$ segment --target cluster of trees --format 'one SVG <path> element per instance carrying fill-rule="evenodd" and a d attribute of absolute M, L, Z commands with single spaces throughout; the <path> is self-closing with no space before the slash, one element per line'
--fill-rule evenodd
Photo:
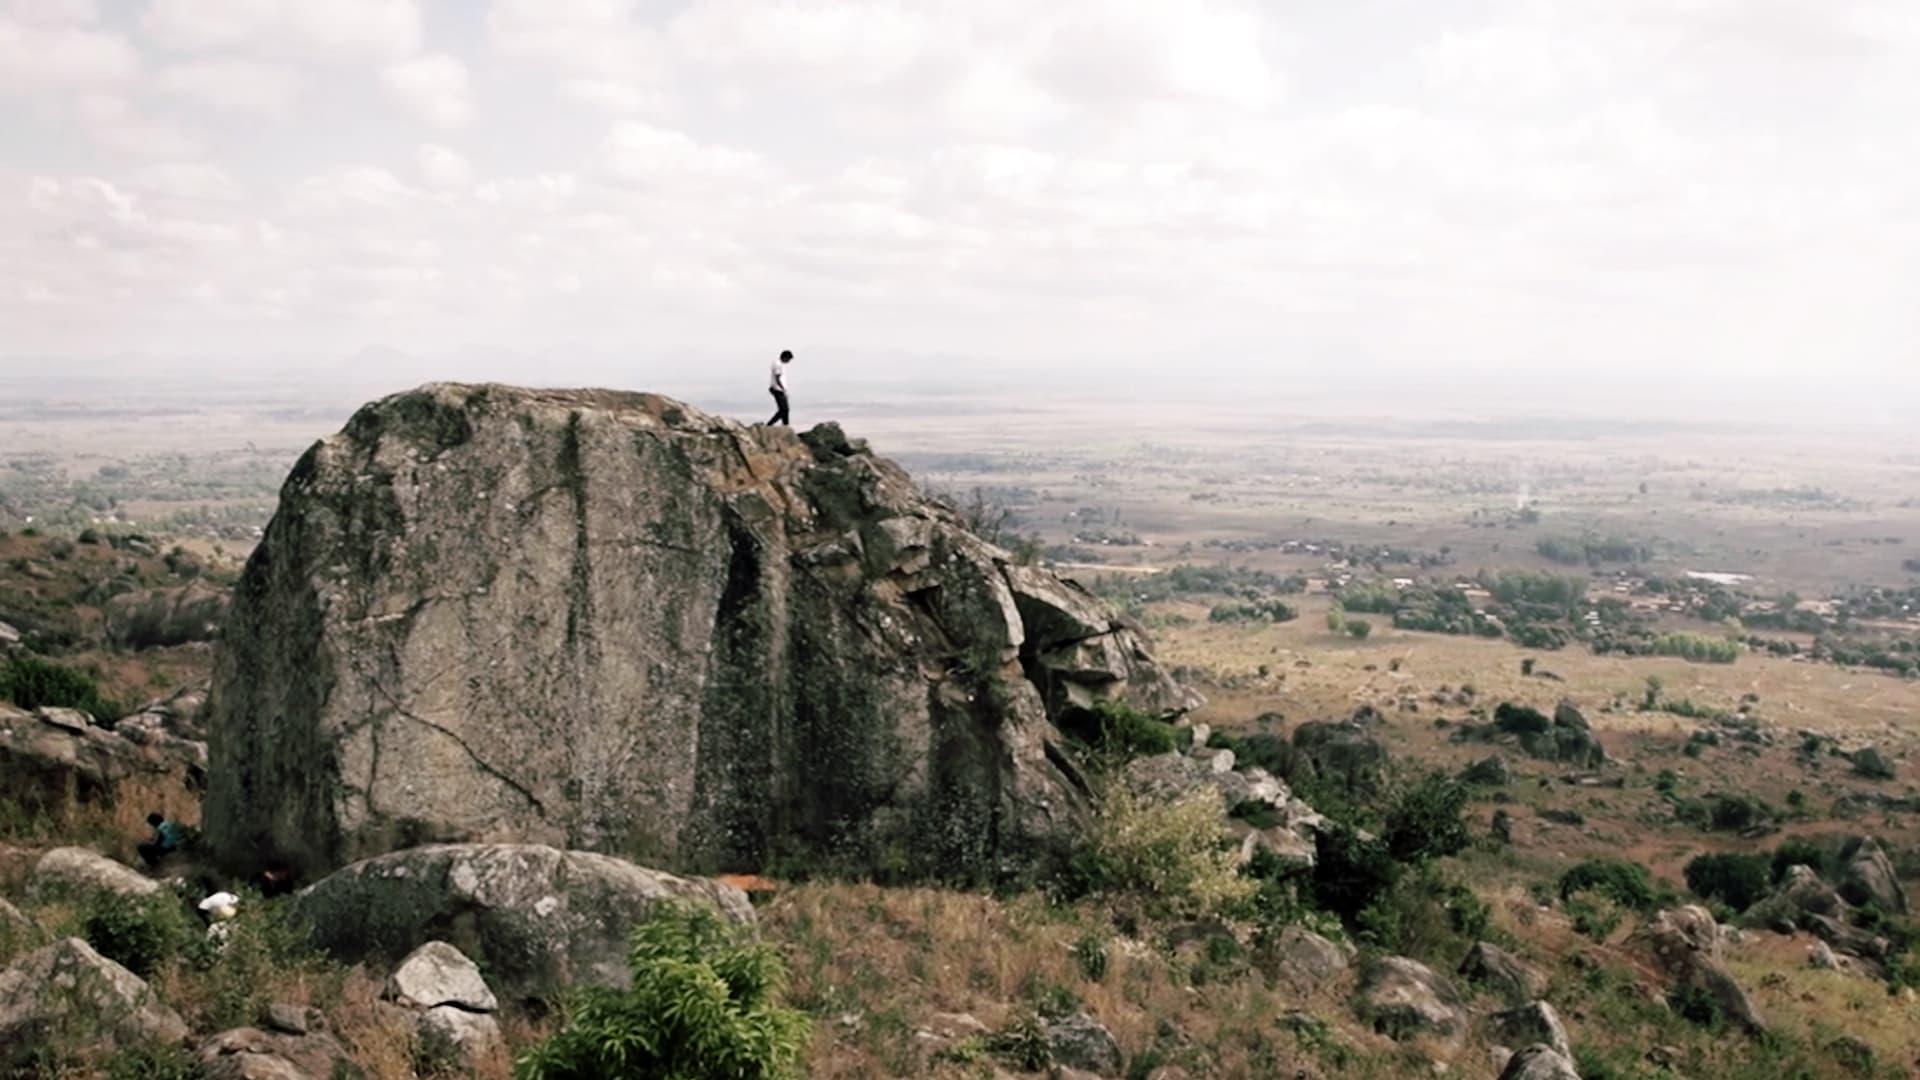
<path fill-rule="evenodd" d="M 1298 611 L 1281 600 L 1271 599 L 1217 604 L 1209 612 L 1210 621 L 1220 623 L 1264 622 L 1277 623 L 1291 621 L 1297 617 Z"/>
<path fill-rule="evenodd" d="M 1588 535 L 1581 537 L 1541 537 L 1536 544 L 1537 553 L 1553 561 L 1567 565 L 1597 565 L 1604 562 L 1637 563 L 1648 561 L 1653 556 L 1650 546 L 1615 536 L 1601 537 Z"/>

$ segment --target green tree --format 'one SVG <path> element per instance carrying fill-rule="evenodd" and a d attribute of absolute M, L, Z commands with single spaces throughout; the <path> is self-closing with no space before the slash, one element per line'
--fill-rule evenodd
<path fill-rule="evenodd" d="M 633 985 L 625 990 L 597 987 L 582 989 L 566 1004 L 565 1027 L 515 1061 L 516 1080 L 588 1080 L 592 1078 L 658 1078 L 662 1080 L 774 1080 L 795 1076 L 810 1033 L 805 1015 L 778 1003 L 785 984 L 786 970 L 777 950 L 700 906 L 668 904 L 632 932 L 629 957 Z"/>

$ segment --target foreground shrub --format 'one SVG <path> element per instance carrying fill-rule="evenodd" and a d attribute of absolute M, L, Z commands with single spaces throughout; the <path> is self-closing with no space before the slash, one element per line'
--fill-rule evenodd
<path fill-rule="evenodd" d="M 101 955 L 122 965 L 138 975 L 148 977 L 177 955 L 194 940 L 198 929 L 183 909 L 182 903 L 169 893 L 162 893 L 136 898 L 101 892 L 94 895 L 84 923 L 84 937 Z"/>
<path fill-rule="evenodd" d="M 1701 899 L 1718 900 L 1736 911 L 1743 911 L 1769 894 L 1772 879 L 1770 858 L 1763 855 L 1717 853 L 1698 856 L 1687 864 L 1683 873 L 1688 886 Z"/>
<path fill-rule="evenodd" d="M 1488 934 L 1491 909 L 1469 889 L 1430 864 L 1403 876 L 1356 916 L 1357 936 L 1364 942 L 1390 954 L 1407 956 L 1427 962 L 1449 963 Z"/>
<path fill-rule="evenodd" d="M 1805 865 L 1824 878 L 1831 877 L 1835 868 L 1835 860 L 1829 846 L 1816 841 L 1795 837 L 1784 839 L 1777 847 L 1771 858 L 1771 880 L 1776 883 L 1784 880 L 1789 869 L 1795 865 Z"/>
<path fill-rule="evenodd" d="M 110 719 L 117 717 L 120 711 L 117 705 L 102 694 L 96 681 L 84 672 L 30 655 L 23 654 L 8 661 L 0 669 L 0 699 L 10 700 L 18 707 L 29 710 L 44 707 L 79 709 L 97 718 Z"/>
<path fill-rule="evenodd" d="M 1655 905 L 1656 893 L 1648 868 L 1629 860 L 1613 858 L 1594 858 L 1583 861 L 1567 871 L 1559 881 L 1559 893 L 1562 901 L 1568 901 L 1585 892 L 1595 893 L 1622 907 L 1640 911 L 1650 910 Z"/>
<path fill-rule="evenodd" d="M 1193 791 L 1169 803 L 1139 797 L 1120 784 L 1112 784 L 1100 800 L 1097 823 L 1078 861 L 1085 890 L 1132 894 L 1149 898 L 1172 914 L 1195 917 L 1228 913 L 1246 904 L 1259 885 L 1238 872 L 1226 825 L 1227 817 L 1217 796 L 1210 790 Z"/>
<path fill-rule="evenodd" d="M 587 1080 L 591 1078 L 635 1078 L 759 1080 L 797 1076 L 810 1025 L 804 1014 L 778 1003 L 787 975 L 777 950 L 701 906 L 665 905 L 633 931 L 628 955 L 633 981 L 627 990 L 594 987 L 581 990 L 565 1005 L 563 1028 L 515 1061 L 518 1080 Z"/>

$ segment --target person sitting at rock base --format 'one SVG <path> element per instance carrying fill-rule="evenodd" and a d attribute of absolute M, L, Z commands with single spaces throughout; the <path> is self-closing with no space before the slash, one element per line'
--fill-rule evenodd
<path fill-rule="evenodd" d="M 179 850 L 183 841 L 182 827 L 176 822 L 166 819 L 159 811 L 148 814 L 147 822 L 153 830 L 153 838 L 138 845 L 139 855 L 149 867 L 156 865 L 167 855 Z"/>

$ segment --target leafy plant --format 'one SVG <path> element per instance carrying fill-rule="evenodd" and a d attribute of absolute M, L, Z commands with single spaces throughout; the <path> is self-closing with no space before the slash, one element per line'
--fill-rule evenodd
<path fill-rule="evenodd" d="M 1463 813 L 1470 795 L 1466 786 L 1437 770 L 1429 774 L 1401 794 L 1387 813 L 1383 838 L 1394 857 L 1406 862 L 1421 862 L 1428 859 L 1456 854 L 1468 846 L 1470 839 Z"/>
<path fill-rule="evenodd" d="M 1563 874 L 1559 883 L 1559 895 L 1565 902 L 1584 892 L 1594 892 L 1623 907 L 1635 910 L 1648 910 L 1655 904 L 1656 894 L 1650 874 L 1646 867 L 1629 860 L 1602 857 L 1588 859 L 1574 866 Z"/>
<path fill-rule="evenodd" d="M 1371 905 L 1399 879 L 1400 866 L 1384 842 L 1369 838 L 1343 824 L 1320 832 L 1316 838 L 1316 854 L 1311 893 L 1318 907 L 1349 920 Z"/>
<path fill-rule="evenodd" d="M 18 707 L 29 710 L 43 707 L 74 708 L 99 718 L 116 718 L 121 711 L 118 705 L 103 695 L 97 682 L 84 672 L 24 653 L 8 661 L 0 670 L 0 697 L 10 700 Z"/>
<path fill-rule="evenodd" d="M 806 1016 L 779 1003 L 787 975 L 776 948 L 759 942 L 704 907 L 667 904 L 634 928 L 628 952 L 633 984 L 626 990 L 597 987 L 581 990 L 566 1004 L 562 1029 L 521 1056 L 514 1065 L 518 1080 L 586 1080 L 594 1077 L 677 1080 L 763 1080 L 795 1076 L 810 1032 Z"/>
<path fill-rule="evenodd" d="M 1771 882 L 1771 861 L 1767 856 L 1729 853 L 1716 853 L 1698 856 L 1685 866 L 1684 875 L 1689 888 L 1701 898 L 1721 901 L 1736 911 L 1742 911 L 1767 896 Z"/>
<path fill-rule="evenodd" d="M 143 977 L 149 976 L 174 957 L 192 940 L 194 929 L 179 900 L 165 893 L 133 898 L 102 892 L 94 895 L 84 925 L 84 937 L 99 953 Z"/>
<path fill-rule="evenodd" d="M 1139 798 L 1121 784 L 1113 784 L 1102 796 L 1098 820 L 1082 858 L 1092 886 L 1101 891 L 1132 893 L 1151 898 L 1173 913 L 1191 917 L 1224 914 L 1243 906 L 1259 887 L 1257 882 L 1238 873 L 1226 830 L 1226 815 L 1212 791 L 1198 790 L 1168 803 Z"/>

